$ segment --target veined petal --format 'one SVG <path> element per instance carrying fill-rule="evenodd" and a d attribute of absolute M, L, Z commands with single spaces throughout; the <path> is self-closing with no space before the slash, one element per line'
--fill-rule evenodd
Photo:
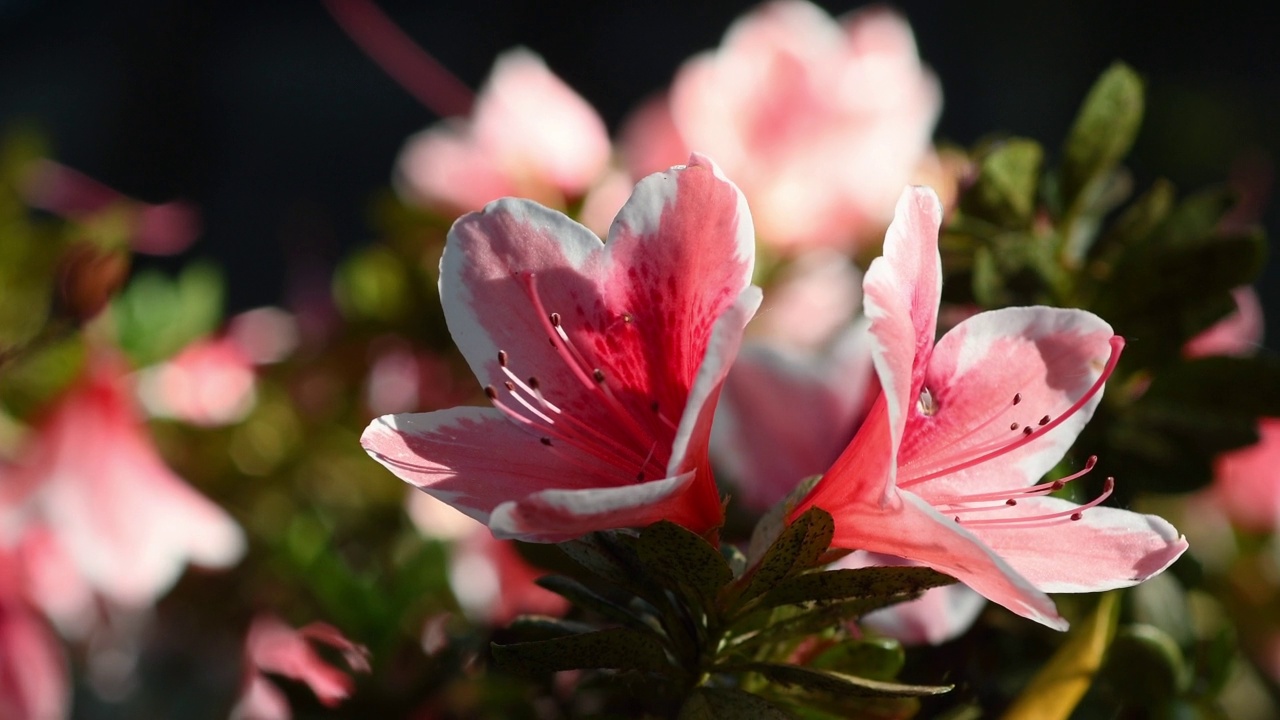
<path fill-rule="evenodd" d="M 873 362 L 883 390 L 890 433 L 890 454 L 897 455 L 908 413 L 914 404 L 922 386 L 933 343 L 941 290 L 941 265 L 937 247 L 937 238 L 942 216 L 941 203 L 930 188 L 908 187 L 899 200 L 894 219 L 886 234 L 883 256 L 873 261 L 864 279 L 864 309 L 871 322 L 870 330 Z M 885 493 L 890 492 L 895 482 L 895 469 L 891 469 L 886 478 Z"/>
<path fill-rule="evenodd" d="M 1095 592 L 1130 586 L 1143 581 L 1169 567 L 1188 547 L 1187 542 L 1172 525 L 1158 517 L 1109 507 L 1092 507 L 1082 511 L 1080 520 L 1041 524 L 1029 521 L 1030 528 L 1011 525 L 972 526 L 968 529 L 1037 587 L 1046 592 Z M 1029 518 L 1070 511 L 1078 506 L 1066 500 L 1045 497 L 1020 500 L 1017 506 L 1000 511 L 1002 516 Z"/>
<path fill-rule="evenodd" d="M 559 542 L 576 538 L 602 528 L 641 527 L 665 519 L 687 527 L 704 527 L 704 518 L 689 515 L 690 504 L 682 500 L 683 494 L 695 480 L 696 473 L 691 471 L 683 475 L 621 487 L 572 490 L 545 490 L 515 501 L 506 502 L 494 509 L 488 524 L 495 537 L 540 542 Z"/>
<path fill-rule="evenodd" d="M 1022 307 L 983 312 L 958 324 L 934 347 L 917 403 L 910 403 L 899 459 L 898 484 L 933 502 L 969 493 L 1032 485 L 1061 459 L 1090 418 L 1102 394 L 1100 389 L 1060 424 L 1050 425 L 1087 395 L 1100 376 L 1110 356 L 1111 327 L 1095 315 L 1084 311 L 1043 307 Z M 963 462 L 989 455 L 1025 439 L 1024 432 L 1043 435 L 971 468 L 963 468 Z M 941 475 L 920 482 L 934 472 Z"/>
<path fill-rule="evenodd" d="M 862 503 L 851 504 L 841 508 L 832 545 L 907 558 L 953 576 L 983 596 L 1015 613 L 1059 630 L 1066 629 L 1067 623 L 1058 614 L 1052 601 L 977 537 L 951 519 L 941 515 L 925 501 L 909 492 L 900 492 L 885 506 Z"/>
<path fill-rule="evenodd" d="M 567 490 L 634 484 L 635 478 L 590 455 L 554 452 L 536 436 L 523 430 L 497 410 L 489 408 L 462 407 L 428 413 L 389 415 L 374 420 L 364 432 L 360 443 L 371 456 L 398 477 L 486 524 L 495 507 L 514 498 L 523 498 L 551 487 Z"/>

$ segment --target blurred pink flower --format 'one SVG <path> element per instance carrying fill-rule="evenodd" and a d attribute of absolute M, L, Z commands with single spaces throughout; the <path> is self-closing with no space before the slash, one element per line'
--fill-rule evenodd
<path fill-rule="evenodd" d="M 553 207 L 564 208 L 569 200 L 582 197 L 605 169 L 612 150 L 605 125 L 592 107 L 546 68 L 541 58 L 526 49 L 516 49 L 499 56 L 485 86 L 481 89 L 469 120 L 448 119 L 410 138 L 401 152 L 396 171 L 397 188 L 406 201 L 437 210 L 457 213 L 478 210 L 490 201 L 507 196 L 522 196 Z"/>
<path fill-rule="evenodd" d="M 1220 505 L 1235 524 L 1250 531 L 1273 532 L 1280 528 L 1280 418 L 1261 418 L 1258 428 L 1260 440 L 1255 444 L 1220 455 L 1215 462 L 1213 483 L 1208 492 L 1208 497 Z"/>
<path fill-rule="evenodd" d="M 129 222 L 128 233 L 130 247 L 136 252 L 153 255 L 173 255 L 186 250 L 200 233 L 200 213 L 194 205 L 181 201 L 158 204 L 149 204 L 131 199 L 78 171 L 50 160 L 40 160 L 27 169 L 21 189 L 26 201 L 32 206 L 78 222 L 90 221 L 102 213 L 116 209 L 123 209 Z"/>
<path fill-rule="evenodd" d="M 799 0 L 778 0 L 755 9 L 730 26 L 719 49 L 690 59 L 677 73 L 668 99 L 648 102 L 623 132 L 624 153 L 636 177 L 677 161 L 691 149 L 714 157 L 747 195 L 761 241 L 785 250 L 818 245 L 846 248 L 877 241 L 877 235 L 891 217 L 895 200 L 929 152 L 931 135 L 942 104 L 937 79 L 921 65 L 910 28 L 900 16 L 884 8 L 869 8 L 835 21 L 820 8 Z"/>
<path fill-rule="evenodd" d="M 156 366 L 144 369 L 139 373 L 138 396 L 151 416 L 177 419 L 197 426 L 212 427 L 234 424 L 248 416 L 256 401 L 256 383 L 254 367 L 248 356 L 232 337 L 204 338 L 191 343 L 174 357 Z"/>
<path fill-rule="evenodd" d="M 967 631 L 977 619 L 986 604 L 986 599 L 963 584 L 958 583 L 928 590 L 919 598 L 875 611 L 859 619 L 860 625 L 909 645 L 938 645 L 958 637 Z M 900 566 L 917 564 L 897 557 L 867 552 L 854 552 L 833 564 L 831 568 L 858 568 L 874 566 Z"/>
<path fill-rule="evenodd" d="M 12 485 L 25 492 L 32 521 L 45 525 L 82 576 L 100 593 L 127 606 L 149 605 L 172 585 L 187 562 L 219 568 L 234 564 L 244 552 L 244 538 L 238 525 L 226 512 L 194 490 L 164 465 L 137 413 L 123 365 L 114 358 L 94 352 L 84 376 L 58 398 L 35 426 L 12 468 Z"/>
<path fill-rule="evenodd" d="M 689 164 L 642 180 L 614 223 L 607 243 L 561 214 L 524 200 L 504 199 L 458 221 L 451 230 L 441 264 L 441 298 L 450 332 L 494 406 L 380 417 L 366 429 L 361 442 L 370 455 L 400 477 L 485 523 L 500 537 L 555 542 L 603 529 L 644 526 L 664 517 L 702 534 L 720 526 L 724 512 L 707 457 L 712 412 L 744 327 L 759 302 L 759 289 L 749 285 L 755 256 L 752 227 L 743 197 L 709 160 L 694 155 Z"/>
<path fill-rule="evenodd" d="M 0 545 L 0 718 L 7 720 L 56 720 L 69 716 L 70 696 L 66 666 L 60 643 L 36 611 L 28 602 L 23 584 L 24 571 L 19 567 L 20 559 Z"/>
<path fill-rule="evenodd" d="M 1187 342 L 1183 349 L 1183 356 L 1190 358 L 1213 356 L 1245 356 L 1255 354 L 1261 345 L 1264 329 L 1263 308 L 1255 290 L 1248 286 L 1235 289 L 1232 294 L 1236 304 L 1236 310 Z"/>
<path fill-rule="evenodd" d="M 285 695 L 263 673 L 278 675 L 306 684 L 325 707 L 335 707 L 350 696 L 355 684 L 347 673 L 332 666 L 315 651 L 311 644 L 318 643 L 337 649 L 352 672 L 369 673 L 368 650 L 344 637 L 336 628 L 322 623 L 314 623 L 296 630 L 272 616 L 258 616 L 251 625 L 246 641 L 245 654 L 245 677 L 240 698 L 231 714 L 232 720 L 288 720 L 293 716 Z"/>
<path fill-rule="evenodd" d="M 1009 308 L 981 313 L 963 321 L 935 343 L 942 269 L 937 246 L 942 209 L 936 195 L 926 187 L 905 190 L 885 239 L 884 255 L 873 262 L 864 279 L 864 303 L 872 340 L 873 363 L 883 392 L 848 447 L 791 515 L 817 505 L 836 518 L 834 546 L 892 555 L 924 564 L 951 575 L 1009 610 L 1059 630 L 1067 627 L 1046 592 L 1087 592 L 1130 586 L 1164 570 L 1186 550 L 1186 541 L 1162 518 L 1098 506 L 1111 492 L 1110 478 L 1101 496 L 1081 505 L 1047 495 L 1093 467 L 1056 482 L 1036 483 L 1062 459 L 1092 414 L 1124 343 L 1102 319 L 1084 311 L 1043 307 Z"/>
<path fill-rule="evenodd" d="M 534 581 L 547 573 L 531 566 L 519 554 L 513 542 L 496 539 L 484 526 L 477 526 L 477 530 L 455 545 L 449 564 L 449 582 L 455 596 L 466 615 L 472 620 L 503 627 L 520 614 L 561 616 L 570 608 L 566 599 L 537 585 Z"/>

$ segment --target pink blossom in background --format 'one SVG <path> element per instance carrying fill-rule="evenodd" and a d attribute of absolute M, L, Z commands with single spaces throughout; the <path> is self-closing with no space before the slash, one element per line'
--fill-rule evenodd
<path fill-rule="evenodd" d="M 106 597 L 129 606 L 146 606 L 169 589 L 188 562 L 207 567 L 227 567 L 238 561 L 246 548 L 240 527 L 226 512 L 174 475 L 157 453 L 133 403 L 132 391 L 121 362 L 100 352 L 91 354 L 85 374 L 56 400 L 31 431 L 12 468 L 12 482 L 28 492 L 30 521 L 44 525 L 87 582 Z"/>
<path fill-rule="evenodd" d="M 232 337 L 202 338 L 189 345 L 172 358 L 156 366 L 141 371 L 138 384 L 138 395 L 148 412 L 154 417 L 171 418 L 202 427 L 214 427 L 233 424 L 247 417 L 256 402 L 256 380 L 254 367 L 249 357 Z"/>
<path fill-rule="evenodd" d="M 453 543 L 449 561 L 449 581 L 455 597 L 468 617 L 475 621 L 502 627 L 520 614 L 561 615 L 569 609 L 568 602 L 564 598 L 537 585 L 534 581 L 545 573 L 529 565 L 519 554 L 511 541 L 498 540 L 480 523 L 428 494 L 415 490 L 410 492 L 406 502 L 406 510 L 417 529 L 423 536 Z"/>
<path fill-rule="evenodd" d="M 560 616 L 569 610 L 569 604 L 566 599 L 537 585 L 534 581 L 547 573 L 531 566 L 520 556 L 512 541 L 498 540 L 481 526 L 478 532 L 471 533 L 454 547 L 449 563 L 449 582 L 455 596 L 466 615 L 473 620 L 498 627 L 505 626 L 520 614 Z"/>
<path fill-rule="evenodd" d="M 471 393 L 469 381 L 464 388 L 463 383 L 455 377 L 451 365 L 443 358 L 432 353 L 414 348 L 410 343 L 392 335 L 371 343 L 370 352 L 373 356 L 365 382 L 364 397 L 367 408 L 374 416 L 386 414 L 447 407 L 466 401 Z"/>
<path fill-rule="evenodd" d="M 1256 444 L 1225 453 L 1218 457 L 1214 466 L 1214 479 L 1207 496 L 1219 505 L 1237 526 L 1256 532 L 1273 532 L 1280 528 L 1280 418 L 1262 418 L 1258 428 L 1260 439 Z"/>
<path fill-rule="evenodd" d="M 441 211 L 457 213 L 478 210 L 490 201 L 507 196 L 522 196 L 553 207 L 565 208 L 568 200 L 582 197 L 605 169 L 612 150 L 605 125 L 593 108 L 547 68 L 541 58 L 526 49 L 515 49 L 500 56 L 479 95 L 469 119 L 448 119 L 408 139 L 397 162 L 396 185 L 405 201 Z"/>
<path fill-rule="evenodd" d="M 804 355 L 757 343 L 744 346 L 726 379 L 712 432 L 712 452 L 718 466 L 728 474 L 735 502 L 761 513 L 785 498 L 804 478 L 825 472 L 853 437 L 877 392 L 865 326 L 849 328 L 825 354 Z"/>
<path fill-rule="evenodd" d="M 877 241 L 879 233 L 892 216 L 895 199 L 929 153 L 931 135 L 942 104 L 937 80 L 920 62 L 910 28 L 898 14 L 883 8 L 869 8 L 835 21 L 822 9 L 801 0 L 779 0 L 756 8 L 730 26 L 718 50 L 690 58 L 675 76 L 668 99 L 648 102 L 622 132 L 623 153 L 636 177 L 677 161 L 690 149 L 713 156 L 746 193 L 761 241 L 781 249 L 821 246 L 848 248 Z"/>
<path fill-rule="evenodd" d="M 0 718 L 7 720 L 55 720 L 68 717 L 70 709 L 70 689 L 61 644 L 28 601 L 23 581 L 25 574 L 18 557 L 0 544 Z"/>
<path fill-rule="evenodd" d="M 947 572 L 994 602 L 1058 630 L 1068 626 L 1045 593 L 1098 591 L 1132 585 L 1164 570 L 1186 550 L 1186 541 L 1162 518 L 1098 506 L 1111 492 L 1109 478 L 1102 495 L 1082 505 L 1047 496 L 1092 467 L 1056 482 L 1036 483 L 1058 464 L 1092 414 L 1123 344 L 1104 321 L 1084 311 L 1043 307 L 1009 308 L 975 314 L 934 342 L 941 286 L 941 267 L 937 244 L 942 208 L 935 194 L 925 187 L 905 190 L 885 239 L 884 255 L 873 262 L 864 280 L 864 303 L 870 326 L 874 366 L 883 392 L 851 443 L 791 516 L 817 505 L 836 518 L 834 546 L 893 555 Z"/>
<path fill-rule="evenodd" d="M 723 510 L 707 458 L 710 426 L 720 387 L 761 295 L 751 283 L 755 237 L 743 197 L 709 160 L 695 155 L 689 164 L 642 180 L 614 223 L 607 243 L 561 214 L 524 200 L 504 199 L 458 221 L 451 230 L 441 264 L 441 297 L 451 334 L 490 398 L 492 408 L 465 407 L 425 414 L 384 416 L 372 422 L 361 439 L 366 450 L 396 475 L 483 522 L 499 537 L 558 542 L 602 529 L 643 526 L 664 518 L 705 534 L 722 524 Z"/>
<path fill-rule="evenodd" d="M 325 707 L 335 707 L 350 696 L 354 688 L 354 682 L 348 673 L 331 665 L 315 651 L 312 644 L 321 644 L 337 649 L 352 672 L 370 673 L 367 650 L 344 637 L 337 629 L 322 623 L 314 623 L 296 630 L 272 616 L 258 616 L 250 627 L 245 648 L 245 677 L 240 698 L 231 714 L 232 720 L 289 720 L 293 714 L 284 694 L 264 674 L 278 675 L 306 684 Z"/>
<path fill-rule="evenodd" d="M 817 249 L 804 252 L 788 263 L 771 283 L 759 311 L 748 329 L 749 341 L 804 353 L 818 353 L 837 336 L 846 331 L 859 317 L 861 310 L 862 274 L 854 263 L 843 254 L 830 249 Z"/>
<path fill-rule="evenodd" d="M 140 253 L 154 255 L 171 255 L 181 253 L 192 244 L 201 231 L 200 213 L 194 205 L 181 201 L 158 204 L 143 203 L 127 197 L 78 171 L 50 160 L 40 160 L 27 169 L 21 189 L 26 201 L 32 206 L 78 222 L 88 222 L 103 213 L 118 209 L 124 209 L 129 220 L 128 235 L 131 249 Z"/>
<path fill-rule="evenodd" d="M 929 589 L 919 598 L 871 612 L 858 620 L 860 625 L 909 645 L 938 645 L 956 638 L 966 632 L 977 619 L 986 604 L 986 599 L 963 584 L 955 584 Z M 916 564 L 896 557 L 866 552 L 854 552 L 833 564 L 832 568 L 858 568 L 874 566 L 899 566 Z"/>
<path fill-rule="evenodd" d="M 1263 308 L 1257 294 L 1251 287 L 1240 287 L 1231 292 L 1236 304 L 1236 310 L 1187 342 L 1183 349 L 1183 356 L 1190 358 L 1213 356 L 1246 356 L 1255 354 L 1262 344 L 1264 328 Z"/>

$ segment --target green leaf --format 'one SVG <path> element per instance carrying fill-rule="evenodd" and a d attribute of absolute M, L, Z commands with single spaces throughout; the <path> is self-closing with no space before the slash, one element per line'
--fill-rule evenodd
<path fill-rule="evenodd" d="M 1033 678 L 1003 716 L 1004 720 L 1064 720 L 1069 717 L 1089 687 L 1102 665 L 1105 654 L 1115 634 L 1119 613 L 1119 594 L 1112 592 L 1101 596 L 1098 606 L 1091 615 L 1071 629 L 1066 640 L 1042 669 Z"/>
<path fill-rule="evenodd" d="M 905 652 L 901 644 L 896 640 L 888 638 L 863 639 L 840 642 L 824 651 L 812 660 L 810 665 L 816 669 L 829 670 L 876 680 L 889 680 L 897 676 L 905 664 Z"/>
<path fill-rule="evenodd" d="M 183 270 L 177 278 L 171 279 L 158 272 L 143 272 L 136 276 L 114 303 L 116 323 L 121 346 L 138 365 L 150 365 L 172 356 L 189 343 L 214 331 L 219 324 L 222 312 L 222 276 L 212 265 L 196 263 Z"/>
<path fill-rule="evenodd" d="M 1088 94 L 1064 143 L 1061 187 L 1063 207 L 1081 209 L 1076 205 L 1110 174 L 1131 148 L 1140 127 L 1144 109 L 1143 82 L 1134 71 L 1122 63 L 1116 63 L 1106 70 L 1095 83 Z"/>
<path fill-rule="evenodd" d="M 936 695 L 950 692 L 952 685 L 939 686 L 895 683 L 854 676 L 842 673 L 792 665 L 768 663 L 746 663 L 732 668 L 733 670 L 758 673 L 771 682 L 786 686 L 800 688 L 808 692 L 844 698 L 889 697 L 919 697 Z"/>
<path fill-rule="evenodd" d="M 734 577 L 728 563 L 719 551 L 703 538 L 682 526 L 664 520 L 643 529 L 636 543 L 636 550 L 640 560 L 653 574 L 663 577 L 693 590 L 706 602 L 713 600 L 721 588 Z"/>
<path fill-rule="evenodd" d="M 561 543 L 557 545 L 563 552 L 593 575 L 632 594 L 651 599 L 661 594 L 660 589 L 645 581 L 643 568 L 633 550 L 621 543 L 609 532 L 592 533 L 576 540 Z"/>
<path fill-rule="evenodd" d="M 541 577 L 535 581 L 538 585 L 567 599 L 579 608 L 596 612 L 609 619 L 637 629 L 653 630 L 654 626 L 647 622 L 643 613 L 631 609 L 605 597 L 572 578 L 552 575 Z"/>
<path fill-rule="evenodd" d="M 507 644 L 490 644 L 493 656 L 499 667 L 518 674 L 535 676 L 563 670 L 604 668 L 648 672 L 672 671 L 663 643 L 654 634 L 627 628 L 612 628 L 545 640 Z"/>
<path fill-rule="evenodd" d="M 722 720 L 729 718 L 736 720 L 789 720 L 793 717 L 757 695 L 736 689 L 698 688 L 679 711 L 678 720 Z"/>
<path fill-rule="evenodd" d="M 997 143 L 979 160 L 976 180 L 961 198 L 960 207 L 965 214 L 991 221 L 1005 228 L 1023 228 L 1029 226 L 1035 207 L 1043 152 L 1039 144 L 1029 139 L 1015 137 Z"/>
<path fill-rule="evenodd" d="M 774 588 L 781 580 L 812 567 L 829 545 L 834 533 L 834 523 L 829 513 L 814 506 L 785 528 L 759 561 L 743 578 L 739 579 L 741 590 L 737 598 L 737 604 L 749 602 Z"/>
<path fill-rule="evenodd" d="M 816 604 L 808 606 L 784 606 L 768 611 L 749 614 L 734 626 L 736 636 L 730 648 L 732 652 L 742 653 L 766 643 L 783 643 L 799 637 L 803 637 L 828 631 L 872 611 L 906 600 L 913 599 L 914 595 L 900 596 L 862 598 L 841 602 Z"/>
<path fill-rule="evenodd" d="M 1158 707 L 1176 695 L 1183 689 L 1190 676 L 1190 671 L 1176 642 L 1166 633 L 1153 625 L 1135 624 L 1120 629 L 1107 652 L 1106 664 L 1102 672 L 1112 691 L 1122 697 L 1126 703 L 1139 707 Z"/>
<path fill-rule="evenodd" d="M 829 570 L 796 575 L 781 582 L 761 600 L 761 605 L 768 607 L 806 602 L 845 600 L 857 598 L 892 598 L 915 595 L 927 589 L 954 583 L 954 578 L 925 567 L 896 566 Z"/>

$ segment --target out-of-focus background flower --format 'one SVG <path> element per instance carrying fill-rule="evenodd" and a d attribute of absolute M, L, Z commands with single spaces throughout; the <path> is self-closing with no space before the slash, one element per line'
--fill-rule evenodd
<path fill-rule="evenodd" d="M 204 232 L 184 257 L 152 261 L 173 268 L 188 256 L 215 257 L 231 279 L 226 297 L 232 311 L 276 302 L 324 278 L 346 250 L 370 238 L 366 209 L 372 196 L 387 186 L 388 173 L 406 138 L 437 120 L 364 55 L 340 30 L 321 3 L 305 0 L 206 2 L 147 0 L 120 5 L 83 0 L 0 1 L 0 122 L 30 119 L 46 130 L 58 160 L 132 196 L 155 202 L 182 197 L 201 208 Z M 1223 168 L 1232 168 L 1247 188 L 1267 187 L 1280 143 L 1280 49 L 1271 36 L 1265 3 L 1197 4 L 1175 12 L 1157 3 L 1096 1 L 1054 5 L 1004 1 L 959 4 L 918 0 L 893 3 L 910 21 L 921 56 L 940 80 L 945 100 L 936 138 L 968 146 L 988 132 L 1003 131 L 1046 140 L 1063 137 L 1080 99 L 1098 73 L 1116 58 L 1137 67 L 1148 82 L 1148 118 L 1129 162 L 1140 188 L 1158 174 L 1187 189 L 1222 180 Z M 517 45 L 535 50 L 558 76 L 596 107 L 612 130 L 643 100 L 667 86 L 685 58 L 718 45 L 726 27 L 753 3 L 733 1 L 614 4 L 582 0 L 550 4 L 497 0 L 427 3 L 386 0 L 378 5 L 468 86 L 478 89 L 498 54 Z M 1260 287 L 1265 306 L 1280 307 L 1280 275 L 1273 260 Z M 1273 201 L 1266 206 L 1265 223 L 1276 237 L 1280 210 Z M 835 16 L 864 3 L 818 2 Z M 1269 312 L 1269 338 L 1280 337 L 1280 312 Z"/>

